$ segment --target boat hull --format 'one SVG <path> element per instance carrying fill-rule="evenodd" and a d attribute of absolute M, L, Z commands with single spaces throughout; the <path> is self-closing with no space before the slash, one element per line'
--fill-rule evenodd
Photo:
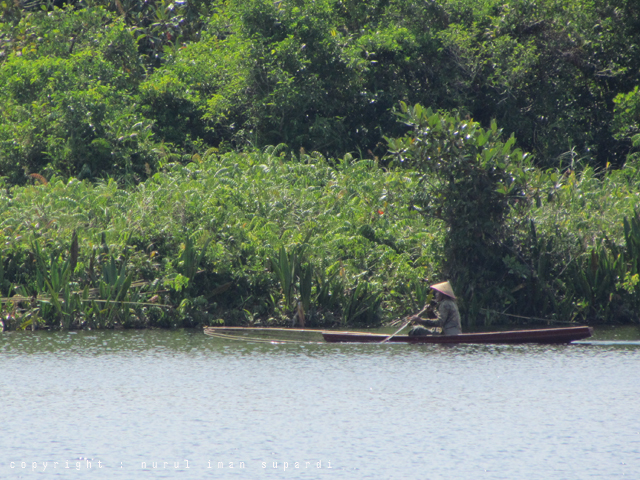
<path fill-rule="evenodd" d="M 436 335 L 418 336 L 398 335 L 389 339 L 387 343 L 436 344 L 503 344 L 536 343 L 543 344 L 566 343 L 587 338 L 593 335 L 593 328 L 585 326 L 574 327 L 495 332 L 461 334 L 457 335 Z M 353 332 L 326 332 L 321 333 L 327 343 L 379 343 L 387 339 L 390 335 Z"/>

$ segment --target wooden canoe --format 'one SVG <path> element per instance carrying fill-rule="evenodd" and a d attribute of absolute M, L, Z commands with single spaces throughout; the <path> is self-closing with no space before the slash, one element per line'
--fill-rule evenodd
<path fill-rule="evenodd" d="M 473 333 L 446 336 L 442 335 L 413 336 L 403 335 L 394 336 L 387 343 L 435 344 L 502 344 L 535 343 L 543 344 L 566 343 L 587 338 L 593 335 L 593 328 L 585 326 L 572 327 L 497 332 Z M 380 343 L 390 335 L 355 332 L 329 332 L 325 331 L 322 334 L 326 342 L 335 343 Z"/>

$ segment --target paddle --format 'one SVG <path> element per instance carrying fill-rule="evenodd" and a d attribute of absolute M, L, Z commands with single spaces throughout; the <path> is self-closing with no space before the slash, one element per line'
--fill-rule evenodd
<path fill-rule="evenodd" d="M 382 345 L 382 343 L 386 343 L 400 332 L 411 322 L 410 318 L 405 322 L 403 326 L 391 335 L 380 342 Z M 428 308 L 428 304 L 421 311 L 416 314 L 418 316 L 425 312 Z"/>

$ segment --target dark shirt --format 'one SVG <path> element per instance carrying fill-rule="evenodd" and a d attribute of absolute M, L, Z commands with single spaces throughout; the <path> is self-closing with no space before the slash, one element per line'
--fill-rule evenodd
<path fill-rule="evenodd" d="M 457 335 L 462 333 L 461 326 L 460 315 L 457 306 L 453 300 L 448 298 L 446 298 L 439 303 L 437 316 L 438 318 L 434 320 L 426 320 L 424 321 L 426 325 L 440 327 L 444 335 Z"/>

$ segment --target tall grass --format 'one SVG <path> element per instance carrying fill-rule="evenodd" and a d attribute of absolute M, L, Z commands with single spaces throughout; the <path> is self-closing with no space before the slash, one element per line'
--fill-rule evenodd
<path fill-rule="evenodd" d="M 292 316 L 297 298 L 308 312 L 307 325 L 332 325 L 358 317 L 360 323 L 375 324 L 381 320 L 378 305 L 367 319 L 353 306 L 366 284 L 367 295 L 375 294 L 388 316 L 404 313 L 411 307 L 397 292 L 421 277 L 433 276 L 438 269 L 439 229 L 426 227 L 419 215 L 407 209 L 411 187 L 418 180 L 409 172 L 384 170 L 374 161 L 346 157 L 333 165 L 321 156 L 304 154 L 292 159 L 275 146 L 262 151 L 219 155 L 209 152 L 185 164 L 167 163 L 150 180 L 126 191 L 111 179 L 94 184 L 73 179 L 66 182 L 54 177 L 45 186 L 41 183 L 0 192 L 0 205 L 6 213 L 0 222 L 4 240 L 1 250 L 5 270 L 3 291 L 14 295 L 20 285 L 29 296 L 37 291 L 36 278 L 37 266 L 29 253 L 31 244 L 65 262 L 71 257 L 69 244 L 76 231 L 75 268 L 68 278 L 76 292 L 101 286 L 116 261 L 119 266 L 120 285 L 156 281 L 142 301 L 157 295 L 168 308 L 136 313 L 140 324 L 173 326 L 215 322 L 222 318 L 229 323 L 246 321 L 245 311 L 251 312 L 252 321 L 281 323 Z M 66 326 L 74 328 L 90 325 L 113 326 L 113 314 L 102 313 L 108 306 L 95 307 L 90 316 L 78 313 Z M 42 325 L 59 325 L 48 311 L 41 319 Z M 116 292 L 110 298 L 121 299 Z"/>
<path fill-rule="evenodd" d="M 575 321 L 595 323 L 610 322 L 638 322 L 638 303 L 640 296 L 638 273 L 640 230 L 638 176 L 637 169 L 630 164 L 621 170 L 596 172 L 591 168 L 531 172 L 529 184 L 532 201 L 530 206 L 513 210 L 509 225 L 521 241 L 515 250 L 520 257 L 529 259 L 528 268 L 514 258 L 505 258 L 505 265 L 512 272 L 519 270 L 520 282 L 512 286 L 514 302 L 524 314 L 543 316 L 563 321 Z"/>
<path fill-rule="evenodd" d="M 419 178 L 410 170 L 384 169 L 375 161 L 347 157 L 330 161 L 317 154 L 291 157 L 275 146 L 258 152 L 195 155 L 187 163 L 167 163 L 148 181 L 126 189 L 110 178 L 97 183 L 54 178 L 25 187 L 0 188 L 0 306 L 6 328 L 67 328 L 172 327 L 217 324 L 286 324 L 302 306 L 306 326 L 374 325 L 419 309 L 427 298 L 429 281 L 445 280 L 441 270 L 444 232 L 440 223 L 428 223 L 413 209 L 408 209 Z M 510 283 L 503 284 L 511 303 L 478 319 L 460 299 L 465 325 L 513 322 L 504 313 L 577 322 L 636 321 L 640 295 L 640 220 L 636 208 L 640 204 L 635 170 L 631 169 L 599 173 L 592 170 L 529 171 L 527 198 L 532 202 L 515 206 L 507 223 L 513 232 L 512 253 L 503 260 Z"/>

